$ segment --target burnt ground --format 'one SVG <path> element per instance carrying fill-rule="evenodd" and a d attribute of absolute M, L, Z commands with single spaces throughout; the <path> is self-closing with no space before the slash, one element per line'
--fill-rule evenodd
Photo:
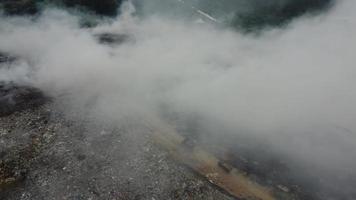
<path fill-rule="evenodd" d="M 43 104 L 47 101 L 49 100 L 41 91 L 35 88 L 27 86 L 23 86 L 12 83 L 7 83 L 3 82 L 2 84 L 0 81 L 0 117 L 8 115 L 16 111 L 27 109 L 35 108 Z"/>
<path fill-rule="evenodd" d="M 187 168 L 168 157 L 167 153 L 152 144 L 144 128 L 134 127 L 112 127 L 92 121 L 90 117 L 80 120 L 65 116 L 58 108 L 56 101 L 43 101 L 44 105 L 35 105 L 28 109 L 20 108 L 0 117 L 0 200 L 16 200 L 21 199 L 26 200 L 73 199 L 109 199 L 132 200 L 145 199 L 149 200 L 168 199 L 198 199 L 205 200 L 212 199 L 225 200 L 232 199 Z"/>

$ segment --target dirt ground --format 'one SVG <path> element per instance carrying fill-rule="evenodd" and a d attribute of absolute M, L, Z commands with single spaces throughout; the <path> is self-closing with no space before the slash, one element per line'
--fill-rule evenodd
<path fill-rule="evenodd" d="M 161 199 L 197 199 L 206 200 L 210 199 L 225 200 L 232 199 L 187 168 L 169 158 L 166 152 L 154 146 L 143 128 L 135 127 L 110 127 L 94 122 L 89 119 L 77 120 L 71 120 L 63 115 L 56 107 L 56 102 L 49 101 L 44 105 L 24 110 L 0 117 L 0 199 L 9 200 L 76 199 L 74 200 L 113 199 L 127 200 L 138 199 L 156 200 Z"/>

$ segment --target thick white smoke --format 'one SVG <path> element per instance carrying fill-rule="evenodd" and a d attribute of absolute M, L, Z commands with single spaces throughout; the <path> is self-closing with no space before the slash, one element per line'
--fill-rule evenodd
<path fill-rule="evenodd" d="M 247 36 L 228 29 L 221 29 L 213 25 L 154 17 L 142 19 L 131 16 L 132 6 L 126 4 L 123 15 L 111 23 L 105 22 L 92 29 L 80 28 L 77 17 L 60 10 L 46 10 L 37 20 L 9 17 L 2 17 L 0 21 L 0 50 L 16 55 L 25 61 L 8 69 L 0 69 L 0 80 L 11 79 L 29 82 L 55 97 L 65 96 L 72 109 L 85 109 L 92 114 L 109 121 L 121 123 L 127 122 L 147 124 L 159 128 L 158 122 L 166 121 L 172 124 L 176 122 L 162 117 L 164 111 L 185 115 L 192 113 L 200 117 L 208 127 L 221 126 L 229 133 L 242 134 L 246 131 L 249 136 L 272 146 L 277 150 L 284 152 L 293 159 L 305 162 L 319 170 L 346 176 L 355 176 L 356 161 L 356 65 L 355 55 L 356 39 L 356 15 L 353 11 L 356 7 L 356 2 L 351 0 L 337 2 L 336 7 L 326 15 L 312 18 L 301 18 L 282 30 L 272 30 L 259 37 Z M 124 43 L 116 46 L 106 46 L 99 43 L 93 35 L 104 32 L 123 34 L 128 36 Z M 223 136 L 222 131 L 215 134 Z"/>

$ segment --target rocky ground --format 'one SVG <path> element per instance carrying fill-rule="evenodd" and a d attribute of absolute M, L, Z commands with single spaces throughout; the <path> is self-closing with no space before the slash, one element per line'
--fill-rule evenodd
<path fill-rule="evenodd" d="M 217 199 L 221 200 L 232 199 L 184 166 L 170 159 L 166 153 L 152 144 L 144 129 L 135 127 L 111 127 L 96 123 L 89 119 L 75 120 L 65 117 L 57 107 L 55 101 L 51 100 L 41 106 L 31 106 L 25 109 L 17 110 L 13 113 L 8 113 L 0 118 L 0 199 L 8 200 L 29 199 L 34 200 L 47 199 L 118 199 L 122 200 L 139 199 L 155 200 L 162 199 Z"/>
<path fill-rule="evenodd" d="M 87 200 L 102 199 L 138 200 L 143 199 L 151 200 L 166 199 L 217 199 L 222 200 L 231 198 L 185 166 L 172 160 L 165 150 L 159 148 L 153 143 L 147 128 L 134 125 L 119 125 L 107 124 L 82 113 L 78 114 L 77 110 L 72 112 L 62 103 L 67 100 L 49 98 L 38 89 L 11 82 L 0 82 L 0 200 L 11 200 L 25 199 L 30 200 L 69 199 Z M 4 53 L 0 53 L 0 67 L 11 67 L 10 63 L 18 59 Z M 121 42 L 122 39 L 103 34 L 98 36 L 99 41 L 112 43 Z"/>

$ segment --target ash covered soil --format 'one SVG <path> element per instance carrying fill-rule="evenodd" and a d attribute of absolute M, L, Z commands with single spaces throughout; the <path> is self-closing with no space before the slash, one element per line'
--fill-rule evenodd
<path fill-rule="evenodd" d="M 211 185 L 186 167 L 170 159 L 164 151 L 156 147 L 150 140 L 143 127 L 111 127 L 93 121 L 89 118 L 78 120 L 74 114 L 64 115 L 61 111 L 58 101 L 52 99 L 41 105 L 29 104 L 30 108 L 24 109 L 21 103 L 21 110 L 17 110 L 13 113 L 0 116 L 0 199 L 7 200 L 29 199 L 33 200 L 48 199 L 118 199 L 122 200 L 141 199 L 217 199 L 221 200 L 232 199 Z"/>

